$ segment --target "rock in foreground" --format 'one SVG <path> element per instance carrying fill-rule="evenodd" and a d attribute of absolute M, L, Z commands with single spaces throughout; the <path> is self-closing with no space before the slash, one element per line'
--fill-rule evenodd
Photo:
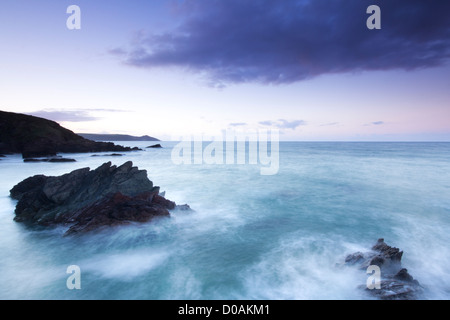
<path fill-rule="evenodd" d="M 365 270 L 370 266 L 378 266 L 381 271 L 381 278 L 380 289 L 368 289 L 367 286 L 360 286 L 370 294 L 377 298 L 384 300 L 417 300 L 422 292 L 422 288 L 417 280 L 415 280 L 401 264 L 401 260 L 403 253 L 400 249 L 387 245 L 383 239 L 379 239 L 377 243 L 373 246 L 371 251 L 364 253 L 358 252 L 348 255 L 345 260 L 345 265 L 357 265 L 360 269 Z"/>
<path fill-rule="evenodd" d="M 161 197 L 155 192 L 147 192 L 134 197 L 128 197 L 117 191 L 117 193 L 108 195 L 103 199 L 93 204 L 83 208 L 73 213 L 71 218 L 66 222 L 74 223 L 65 234 L 70 234 L 90 231 L 98 228 L 102 226 L 113 226 L 127 224 L 131 222 L 147 222 L 156 217 L 170 216 L 169 210 L 173 209 L 177 206 L 172 202 Z"/>
<path fill-rule="evenodd" d="M 50 177 L 39 175 L 26 179 L 15 186 L 10 192 L 12 198 L 18 200 L 14 221 L 40 225 L 69 225 L 68 234 L 93 230 L 103 226 L 112 226 L 136 222 L 146 222 L 157 216 L 170 216 L 169 211 L 177 207 L 175 203 L 166 199 L 159 194 L 159 187 L 155 187 L 152 182 L 148 179 L 146 171 L 133 167 L 132 162 L 127 162 L 119 167 L 113 166 L 109 162 L 92 171 L 88 168 L 80 169 L 58 177 Z M 186 205 L 180 208 L 185 209 Z"/>

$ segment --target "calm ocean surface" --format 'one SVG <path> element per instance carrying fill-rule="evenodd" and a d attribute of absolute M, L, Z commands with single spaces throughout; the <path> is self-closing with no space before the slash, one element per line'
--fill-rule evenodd
<path fill-rule="evenodd" d="M 164 149 L 148 149 L 118 157 L 93 157 L 89 154 L 72 154 L 64 156 L 77 159 L 77 163 L 23 163 L 20 155 L 10 156 L 0 161 L 0 299 L 368 299 L 357 286 L 366 283 L 367 276 L 363 271 L 335 266 L 350 253 L 367 250 L 380 238 L 404 251 L 403 265 L 425 288 L 424 299 L 450 299 L 450 143 L 326 143 L 280 142 L 279 174 L 262 177 L 259 165 L 174 165 L 170 157 L 174 142 L 163 142 Z M 187 203 L 196 211 L 191 213 L 174 213 L 171 218 L 107 230 L 75 237 L 62 237 L 64 229 L 46 229 L 28 228 L 13 221 L 16 202 L 9 198 L 9 189 L 24 179 L 35 174 L 60 175 L 85 166 L 93 169 L 108 161 L 119 165 L 129 160 L 141 169 L 146 169 L 150 179 L 165 192 L 167 198 L 179 204 Z M 81 269 L 81 290 L 69 290 L 66 286 L 68 265 L 78 265 Z M 117 143 L 145 148 L 149 142 Z"/>

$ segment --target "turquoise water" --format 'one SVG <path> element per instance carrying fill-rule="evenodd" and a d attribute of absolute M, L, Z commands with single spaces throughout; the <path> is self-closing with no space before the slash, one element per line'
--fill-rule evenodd
<path fill-rule="evenodd" d="M 367 281 L 364 272 L 337 266 L 349 253 L 369 248 L 382 236 L 388 244 L 404 250 L 403 264 L 425 288 L 424 299 L 450 299 L 450 143 L 320 143 L 280 142 L 279 173 L 271 176 L 260 176 L 260 165 L 174 165 L 171 160 L 171 149 L 176 143 L 166 142 L 163 149 L 149 149 L 121 157 L 93 157 L 89 154 L 66 155 L 77 159 L 77 163 L 23 163 L 19 156 L 10 156 L 0 161 L 0 299 L 368 299 L 357 287 Z M 145 224 L 137 224 L 74 237 L 62 237 L 64 229 L 31 229 L 13 221 L 15 202 L 9 198 L 9 190 L 17 183 L 34 174 L 60 175 L 82 167 L 96 168 L 108 160 L 119 165 L 128 160 L 148 172 L 149 179 L 166 191 L 166 197 L 180 204 L 188 203 L 195 211 L 191 213 L 175 212 L 172 217 Z M 69 290 L 66 286 L 68 265 L 78 265 L 81 270 L 81 290 Z M 145 147 L 149 143 L 125 143 Z"/>

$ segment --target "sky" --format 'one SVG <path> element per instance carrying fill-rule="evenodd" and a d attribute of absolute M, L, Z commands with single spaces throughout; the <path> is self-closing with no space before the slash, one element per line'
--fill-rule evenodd
<path fill-rule="evenodd" d="M 303 141 L 450 141 L 450 0 L 285 0 L 281 1 L 259 0 L 69 0 L 9 0 L 2 2 L 0 13 L 0 110 L 30 114 L 53 120 L 77 133 L 116 133 L 153 136 L 165 140 L 178 140 L 181 136 L 196 135 L 212 136 L 220 134 L 223 130 L 249 131 L 278 129 L 282 140 Z M 367 29 L 367 7 L 377 4 L 381 10 L 381 29 Z M 71 5 L 76 5 L 81 9 L 80 29 L 70 30 L 66 23 L 71 16 L 66 9 Z"/>

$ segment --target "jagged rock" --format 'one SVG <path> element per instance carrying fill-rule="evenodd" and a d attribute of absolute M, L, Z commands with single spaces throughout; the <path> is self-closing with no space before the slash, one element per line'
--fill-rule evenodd
<path fill-rule="evenodd" d="M 422 288 L 417 280 L 415 280 L 401 264 L 403 253 L 400 249 L 387 245 L 383 239 L 379 239 L 370 252 L 358 252 L 348 255 L 345 259 L 345 265 L 349 265 L 358 266 L 359 269 L 366 270 L 369 266 L 374 265 L 380 267 L 381 275 L 380 289 L 368 289 L 367 286 L 360 286 L 360 288 L 377 298 L 385 300 L 413 300 L 418 299 L 422 291 Z"/>
<path fill-rule="evenodd" d="M 168 200 L 162 201 L 157 200 L 159 197 L 156 192 L 152 192 L 144 193 L 134 197 L 128 197 L 119 192 L 107 196 L 103 199 L 91 205 L 85 207 L 73 213 L 73 216 L 66 222 L 73 224 L 66 233 L 66 235 L 82 232 L 86 232 L 106 226 L 114 226 L 128 224 L 133 221 L 136 222 L 146 222 L 156 217 L 167 217 L 170 215 L 169 211 L 175 207 L 174 203 Z"/>
<path fill-rule="evenodd" d="M 356 252 L 356 253 L 351 254 L 346 257 L 345 262 L 347 264 L 353 264 L 351 265 L 364 261 L 365 259 L 365 258 L 364 254 L 360 252 Z"/>
<path fill-rule="evenodd" d="M 69 233 L 88 231 L 103 225 L 113 225 L 122 224 L 126 221 L 147 221 L 155 216 L 168 216 L 168 210 L 176 209 L 176 204 L 159 195 L 159 187 L 155 187 L 148 178 L 146 170 L 140 170 L 129 161 L 118 167 L 112 165 L 108 162 L 94 170 L 87 168 L 79 169 L 67 174 L 57 177 L 50 177 L 39 175 L 25 179 L 11 189 L 10 194 L 12 198 L 18 200 L 15 212 L 15 221 L 43 225 L 66 224 L 74 224 Z"/>
<path fill-rule="evenodd" d="M 192 210 L 189 205 L 186 204 L 182 205 L 178 205 L 174 208 L 179 210 L 182 211 L 192 211 Z"/>
<path fill-rule="evenodd" d="M 156 145 L 149 146 L 146 148 L 162 148 L 161 144 L 154 144 Z"/>

